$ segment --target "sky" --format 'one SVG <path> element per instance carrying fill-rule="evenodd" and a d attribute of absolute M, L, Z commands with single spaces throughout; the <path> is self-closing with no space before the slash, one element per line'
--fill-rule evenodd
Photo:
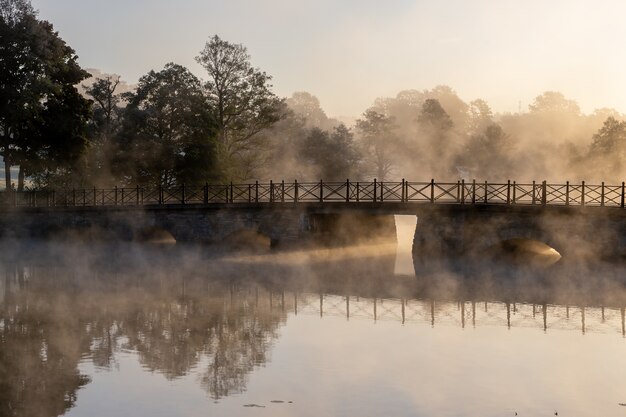
<path fill-rule="evenodd" d="M 336 117 L 358 117 L 379 97 L 391 97 L 406 89 L 429 89 L 441 84 L 449 85 L 467 102 L 477 98 L 487 100 L 495 112 L 517 112 L 519 105 L 523 110 L 543 91 L 555 90 L 578 102 L 584 112 L 592 112 L 595 108 L 611 107 L 626 114 L 626 26 L 623 22 L 626 6 L 623 0 L 584 1 L 574 0 L 293 0 L 31 0 L 41 18 L 52 22 L 62 38 L 77 51 L 81 66 L 119 75 L 132 84 L 148 71 L 161 69 L 168 61 L 184 65 L 201 78 L 206 78 L 204 71 L 194 60 L 208 39 L 216 34 L 227 41 L 246 45 L 252 64 L 271 75 L 275 93 L 286 98 L 296 91 L 306 91 L 318 97 L 327 114 Z"/>

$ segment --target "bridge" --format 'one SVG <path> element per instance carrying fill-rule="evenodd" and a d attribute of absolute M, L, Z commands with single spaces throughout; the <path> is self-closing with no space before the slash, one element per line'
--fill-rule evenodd
<path fill-rule="evenodd" d="M 495 183 L 460 180 L 456 182 L 413 182 L 404 180 L 397 182 L 356 182 L 348 180 L 344 182 L 279 182 L 166 187 L 126 187 L 122 188 L 6 191 L 1 194 L 0 237 L 37 237 L 70 231 L 95 231 L 128 240 L 136 239 L 155 230 L 165 231 L 178 241 L 223 242 L 244 231 L 254 232 L 268 238 L 273 245 L 289 246 L 321 238 L 327 241 L 343 242 L 382 236 L 395 239 L 395 226 L 392 215 L 409 214 L 418 217 L 413 251 L 425 254 L 445 253 L 449 256 L 481 252 L 500 242 L 520 238 L 538 240 L 571 257 L 603 256 L 617 258 L 626 257 L 626 235 L 625 184 L 552 183 L 542 182 L 520 183 L 513 181 Z"/>
<path fill-rule="evenodd" d="M 460 180 L 456 182 L 414 182 L 403 180 L 399 182 L 382 182 L 375 179 L 371 182 L 355 182 L 348 180 L 344 182 L 280 182 L 210 185 L 196 186 L 156 187 L 152 188 L 138 187 L 99 189 L 30 190 L 17 192 L 3 192 L 2 197 L 5 206 L 22 207 L 80 207 L 190 205 L 261 203 L 334 203 L 338 202 L 353 203 L 371 202 L 376 203 L 417 203 L 475 205 L 489 204 L 559 206 L 592 206 L 625 208 L 626 186 L 624 182 L 619 185 L 572 183 L 550 184 L 546 182 L 518 183 L 512 180 L 505 183 L 492 183 Z"/>

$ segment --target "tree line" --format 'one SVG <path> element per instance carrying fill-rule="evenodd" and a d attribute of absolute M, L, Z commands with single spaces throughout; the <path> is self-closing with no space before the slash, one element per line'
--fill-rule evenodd
<path fill-rule="evenodd" d="M 105 187 L 117 185 L 167 186 L 260 179 L 343 180 L 347 178 L 391 180 L 399 178 L 453 180 L 474 178 L 495 181 L 516 179 L 593 180 L 621 181 L 626 173 L 626 123 L 616 110 L 600 109 L 584 115 L 576 103 L 557 92 L 549 91 L 537 96 L 526 112 L 494 114 L 486 101 L 479 99 L 466 103 L 448 86 L 438 86 L 430 90 L 404 90 L 393 97 L 377 99 L 355 122 L 348 125 L 326 116 L 316 96 L 300 91 L 287 98 L 278 97 L 272 90 L 271 76 L 253 66 L 246 47 L 212 36 L 195 59 L 205 70 L 206 79 L 201 79 L 176 62 L 146 73 L 130 91 L 122 92 L 120 76 L 106 75 L 94 78 L 78 64 L 78 57 L 47 21 L 40 20 L 28 0 L 0 0 L 0 152 L 5 164 L 5 187 L 14 187 L 10 167 L 18 169 L 17 187 Z"/>

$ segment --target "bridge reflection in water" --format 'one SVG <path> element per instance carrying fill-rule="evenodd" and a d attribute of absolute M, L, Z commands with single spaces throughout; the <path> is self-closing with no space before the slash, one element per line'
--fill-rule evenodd
<path fill-rule="evenodd" d="M 517 303 L 464 301 L 444 301 L 409 299 L 373 299 L 354 296 L 341 296 L 329 294 L 294 293 L 270 294 L 270 302 L 284 310 L 291 311 L 295 314 L 312 314 L 321 316 L 340 316 L 349 319 L 360 319 L 394 321 L 402 323 L 427 323 L 431 325 L 449 325 L 462 327 L 495 326 L 538 328 L 539 329 L 579 330 L 583 332 L 620 332 L 625 336 L 624 308 L 569 306 Z"/>
<path fill-rule="evenodd" d="M 117 261 L 113 269 L 106 265 L 74 266 L 64 263 L 52 266 L 28 262 L 6 263 L 0 275 L 0 306 L 9 311 L 12 305 L 15 309 L 26 294 L 38 294 L 41 288 L 59 295 L 71 290 L 85 297 L 124 296 L 125 291 L 139 289 L 155 301 L 174 302 L 180 308 L 190 302 L 202 302 L 205 297 L 211 300 L 221 299 L 233 306 L 262 308 L 270 312 L 285 314 L 307 314 L 379 321 L 391 321 L 465 327 L 496 326 L 535 328 L 547 331 L 553 329 L 587 332 L 618 332 L 626 336 L 625 316 L 626 292 L 621 265 L 603 269 L 597 276 L 573 275 L 571 269 L 562 270 L 555 268 L 545 271 L 526 270 L 519 276 L 512 269 L 509 276 L 474 273 L 467 275 L 439 271 L 433 275 L 393 275 L 394 254 L 385 249 L 388 244 L 378 246 L 317 251 L 305 262 L 296 255 L 290 260 L 288 254 L 197 259 L 192 266 L 183 269 L 169 262 L 177 260 L 178 253 L 155 251 L 141 256 L 165 256 L 146 270 L 143 261 L 130 263 L 126 269 Z M 354 254 L 362 252 L 373 258 L 369 261 Z M 327 262 L 329 251 L 341 252 Z M 379 248 L 378 257 L 372 256 L 373 247 Z M 275 262 L 278 258 L 287 258 L 287 264 Z M 306 262 L 310 262 L 305 273 L 301 269 Z M 143 304 L 136 299 L 138 309 Z"/>
<path fill-rule="evenodd" d="M 501 279 L 487 275 L 462 276 L 441 272 L 433 276 L 399 276 L 393 274 L 394 256 L 384 251 L 375 257 L 372 250 L 359 258 L 357 250 L 349 249 L 345 260 L 340 256 L 327 261 L 327 251 L 311 255 L 305 260 L 295 257 L 292 262 L 275 262 L 285 255 L 208 257 L 187 248 L 165 250 L 157 247 L 133 246 L 110 247 L 97 245 L 87 251 L 82 245 L 62 247 L 55 245 L 25 252 L 1 263 L 0 278 L 0 414 L 17 411 L 24 415 L 57 416 L 73 406 L 80 388 L 90 383 L 90 377 L 81 372 L 86 361 L 96 368 L 115 369 L 121 352 L 134 352 L 143 368 L 173 380 L 194 372 L 208 396 L 216 400 L 244 391 L 251 372 L 269 361 L 273 345 L 280 337 L 279 329 L 296 315 L 337 316 L 350 320 L 395 321 L 400 325 L 415 323 L 430 326 L 484 327 L 533 328 L 550 333 L 554 329 L 591 333 L 601 332 L 625 335 L 624 307 L 626 303 L 626 292 L 620 280 L 596 280 L 591 286 L 589 277 L 546 280 L 528 277 Z"/>

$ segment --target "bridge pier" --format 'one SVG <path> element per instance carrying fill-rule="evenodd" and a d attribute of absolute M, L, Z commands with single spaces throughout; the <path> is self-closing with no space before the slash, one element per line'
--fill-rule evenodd
<path fill-rule="evenodd" d="M 397 242 L 395 220 L 394 215 L 388 215 L 361 213 L 346 213 L 344 210 L 339 212 L 321 213 L 312 213 L 308 214 L 310 236 L 318 243 L 329 245 L 337 245 L 342 246 L 353 245 L 365 242 Z"/>
<path fill-rule="evenodd" d="M 321 243 L 347 246 L 374 240 L 396 241 L 394 214 L 416 215 L 418 219 L 413 244 L 414 258 L 430 260 L 441 258 L 481 258 L 488 249 L 512 239 L 528 239 L 541 242 L 553 248 L 569 260 L 626 259 L 626 211 L 612 207 L 582 207 L 523 205 L 424 204 L 397 202 L 383 202 L 281 203 L 168 204 L 145 206 L 25 207 L 0 209 L 0 238 L 13 238 L 46 237 L 56 235 L 82 235 L 127 240 L 139 239 L 148 230 L 160 230 L 170 233 L 178 242 L 225 243 L 240 233 L 263 236 L 274 246 L 292 247 L 310 243 Z"/>
<path fill-rule="evenodd" d="M 151 207 L 66 207 L 13 209 L 4 211 L 0 217 L 0 238 L 46 238 L 51 236 L 115 239 L 128 241 L 139 240 L 146 236 L 169 234 L 178 242 L 190 242 L 214 244 L 226 244 L 243 236 L 259 236 L 269 239 L 271 246 L 288 248 L 310 243 L 319 243 L 329 245 L 349 245 L 382 238 L 395 242 L 396 236 L 394 217 L 389 215 L 347 212 L 343 210 L 317 210 L 305 205 L 285 205 L 236 204 L 232 205 L 190 206 L 174 205 Z"/>
<path fill-rule="evenodd" d="M 506 242 L 520 240 L 541 242 L 556 250 L 567 262 L 582 262 L 604 260 L 626 259 L 626 222 L 621 212 L 593 208 L 588 210 L 547 207 L 526 208 L 522 210 L 509 206 L 497 207 L 479 206 L 468 209 L 450 208 L 446 210 L 426 210 L 418 216 L 413 245 L 413 253 L 417 266 L 439 259 L 460 259 L 464 262 L 471 260 L 484 260 L 488 254 L 494 256 L 494 249 Z"/>

